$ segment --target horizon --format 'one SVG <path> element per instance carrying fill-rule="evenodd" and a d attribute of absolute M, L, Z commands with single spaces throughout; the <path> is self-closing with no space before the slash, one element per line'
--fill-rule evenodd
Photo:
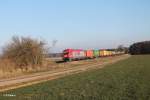
<path fill-rule="evenodd" d="M 60 0 L 53 1 L 47 0 L 26 0 L 22 1 L 16 0 L 11 1 L 9 0 L 2 0 L 0 4 L 0 10 L 1 14 L 0 19 L 1 24 L 0 25 L 0 35 L 1 33 L 0 42 L 0 47 L 3 47 L 6 43 L 10 41 L 11 37 L 15 35 L 20 36 L 28 36 L 34 38 L 45 40 L 49 46 L 52 46 L 52 40 L 57 40 L 58 41 L 52 51 L 55 52 L 60 52 L 64 49 L 67 48 L 88 49 L 115 48 L 120 45 L 129 46 L 135 42 L 145 41 L 150 40 L 150 12 L 149 14 L 150 8 L 150 1 L 148 0 L 92 0 L 94 1 L 88 0 L 81 0 L 83 1 L 77 0 L 73 1 L 67 0 L 62 1 Z"/>

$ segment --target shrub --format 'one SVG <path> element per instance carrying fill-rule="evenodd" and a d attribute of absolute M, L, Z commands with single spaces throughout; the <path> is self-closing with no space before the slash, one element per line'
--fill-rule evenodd
<path fill-rule="evenodd" d="M 20 37 L 14 36 L 9 44 L 4 47 L 3 51 L 2 58 L 11 60 L 11 61 L 15 63 L 15 65 L 19 67 L 28 66 L 41 65 L 43 61 L 44 57 L 45 50 L 44 45 L 46 44 L 42 41 L 37 40 L 29 37 Z"/>

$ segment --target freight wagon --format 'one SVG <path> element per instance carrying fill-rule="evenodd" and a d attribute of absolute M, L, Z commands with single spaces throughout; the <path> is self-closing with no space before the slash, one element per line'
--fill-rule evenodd
<path fill-rule="evenodd" d="M 94 56 L 94 58 L 98 58 L 100 55 L 99 51 L 100 53 L 100 50 L 93 50 Z"/>
<path fill-rule="evenodd" d="M 92 59 L 93 57 L 94 59 L 94 54 L 93 50 L 88 50 L 84 51 L 86 52 L 86 58 Z"/>

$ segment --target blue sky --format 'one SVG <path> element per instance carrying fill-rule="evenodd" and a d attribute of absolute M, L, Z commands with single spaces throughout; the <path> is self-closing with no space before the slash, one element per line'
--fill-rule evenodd
<path fill-rule="evenodd" d="M 66 48 L 81 48 L 86 49 L 93 48 L 97 49 L 102 48 L 112 48 L 116 47 L 121 44 L 128 46 L 132 43 L 137 41 L 150 40 L 150 0 L 0 0 L 0 45 L 1 47 L 10 40 L 13 35 L 24 36 L 30 36 L 34 38 L 43 39 L 47 41 L 50 46 L 53 40 L 58 40 L 57 44 L 54 50 L 60 51 Z"/>

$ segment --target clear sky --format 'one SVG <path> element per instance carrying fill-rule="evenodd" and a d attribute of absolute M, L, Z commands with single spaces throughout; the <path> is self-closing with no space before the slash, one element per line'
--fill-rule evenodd
<path fill-rule="evenodd" d="M 58 40 L 57 44 L 55 48 L 56 51 L 60 51 L 65 48 L 82 48 L 84 49 L 93 48 L 97 49 L 102 48 L 111 48 L 116 47 L 121 44 L 127 46 L 136 41 L 150 40 L 150 0 L 0 0 L 0 46 L 3 46 L 13 35 L 26 36 L 31 36 L 31 37 L 44 39 L 51 45 L 52 40 Z"/>

